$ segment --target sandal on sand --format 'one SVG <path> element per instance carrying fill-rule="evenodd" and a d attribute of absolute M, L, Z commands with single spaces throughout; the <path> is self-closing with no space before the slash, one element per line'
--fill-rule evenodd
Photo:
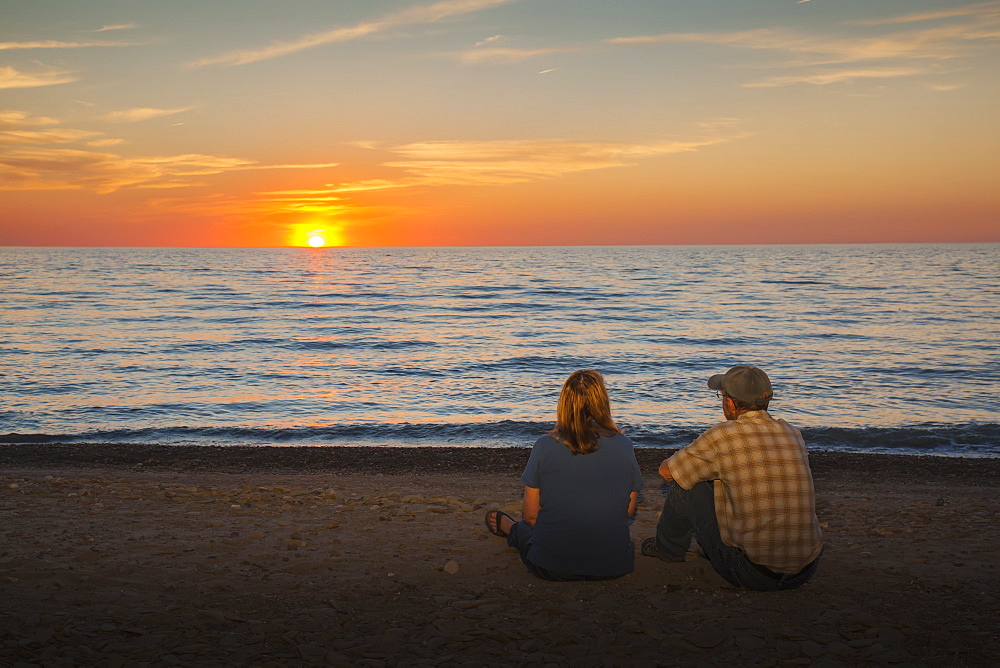
<path fill-rule="evenodd" d="M 683 558 L 679 560 L 674 560 L 668 559 L 661 555 L 656 548 L 655 543 L 655 537 L 648 537 L 642 541 L 641 548 L 641 554 L 645 556 L 654 557 L 668 563 L 673 563 L 684 562 Z"/>
<path fill-rule="evenodd" d="M 485 518 L 485 522 L 488 530 L 495 535 L 504 538 L 509 534 L 501 529 L 501 518 L 505 517 L 515 524 L 515 521 L 512 517 L 500 510 L 491 510 L 486 513 Z M 490 524 L 491 515 L 494 516 L 493 520 L 494 522 L 495 530 Z"/>

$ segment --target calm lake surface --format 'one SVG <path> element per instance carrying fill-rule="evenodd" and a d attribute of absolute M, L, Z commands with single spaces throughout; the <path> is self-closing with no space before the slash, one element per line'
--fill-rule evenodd
<path fill-rule="evenodd" d="M 803 428 L 810 448 L 1000 457 L 1000 244 L 924 245 L 285 249 L 0 248 L 0 371 L 4 400 L 0 412 L 0 440 L 8 442 L 86 441 L 236 444 L 528 445 L 551 426 L 561 382 L 576 368 L 596 368 L 606 375 L 616 418 L 639 446 L 679 447 L 722 418 L 718 400 L 706 387 L 706 377 L 742 362 L 768 371 L 776 390 L 771 412 Z"/>

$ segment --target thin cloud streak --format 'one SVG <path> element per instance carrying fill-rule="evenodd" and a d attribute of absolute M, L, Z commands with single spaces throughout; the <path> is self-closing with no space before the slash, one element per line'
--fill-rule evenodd
<path fill-rule="evenodd" d="M 883 19 L 861 20 L 848 22 L 852 25 L 869 26 L 892 25 L 962 17 L 979 17 L 987 20 L 1000 16 L 1000 2 L 992 1 L 946 10 L 917 13 Z"/>
<path fill-rule="evenodd" d="M 262 48 L 239 50 L 189 63 L 189 67 L 198 68 L 210 65 L 243 65 L 288 55 L 327 44 L 359 39 L 399 26 L 434 23 L 450 18 L 479 11 L 521 0 L 444 0 L 428 5 L 421 5 L 390 14 L 376 20 L 304 36 L 297 40 L 286 42 L 276 42 Z"/>
<path fill-rule="evenodd" d="M 68 42 L 56 40 L 41 40 L 43 41 L 19 42 L 0 42 L 0 51 L 7 50 L 44 49 L 66 49 L 100 47 L 121 47 L 136 46 L 140 44 L 136 42 L 103 41 Z"/>
<path fill-rule="evenodd" d="M 781 53 L 791 56 L 792 60 L 776 66 L 782 67 L 813 67 L 835 65 L 859 65 L 881 61 L 947 61 L 971 55 L 976 47 L 994 45 L 1000 37 L 1000 2 L 989 2 L 948 11 L 924 13 L 862 22 L 852 22 L 852 25 L 880 26 L 963 18 L 968 20 L 917 30 L 848 38 L 810 34 L 784 29 L 761 29 L 723 33 L 670 33 L 609 39 L 604 43 L 611 46 L 632 46 L 663 43 L 698 43 Z M 894 67 L 873 68 L 859 67 L 833 72 L 818 72 L 774 78 L 743 85 L 747 87 L 771 87 L 803 83 L 825 85 L 859 79 L 941 73 L 930 66 L 907 66 L 901 63 Z"/>
<path fill-rule="evenodd" d="M 106 138 L 102 139 L 86 142 L 87 147 L 104 147 L 118 145 L 126 142 L 124 139 L 116 138 Z"/>
<path fill-rule="evenodd" d="M 644 144 L 633 144 L 547 140 L 443 141 L 407 144 L 386 149 L 403 159 L 382 163 L 383 167 L 401 170 L 410 175 L 399 179 L 368 179 L 337 184 L 321 189 L 272 191 L 258 194 L 269 196 L 289 197 L 301 201 L 367 192 L 422 187 L 509 185 L 559 177 L 578 172 L 631 166 L 640 160 L 673 154 L 696 151 L 709 146 L 743 138 L 749 134 L 732 133 L 725 136 Z"/>
<path fill-rule="evenodd" d="M 464 64 L 474 65 L 486 63 L 509 64 L 522 62 L 530 59 L 557 54 L 578 51 L 579 47 L 549 47 L 533 49 L 503 48 L 478 49 L 448 54 L 455 57 Z"/>
<path fill-rule="evenodd" d="M 310 163 L 261 164 L 253 160 L 195 153 L 178 155 L 129 157 L 120 154 L 88 149 L 101 148 L 123 143 L 123 139 L 108 137 L 101 132 L 57 127 L 60 120 L 15 110 L 0 111 L 0 147 L 6 147 L 0 154 L 0 190 L 92 190 L 103 195 L 128 187 L 139 188 L 180 188 L 198 185 L 187 178 L 209 176 L 228 172 L 254 170 L 296 170 L 327 169 L 340 166 L 335 162 Z M 152 117 L 149 112 L 154 111 L 161 115 L 182 110 L 156 110 L 140 109 L 117 113 L 135 119 Z M 77 143 L 76 149 L 59 145 Z"/>
<path fill-rule="evenodd" d="M 296 164 L 254 165 L 245 166 L 236 168 L 242 170 L 256 170 L 289 169 L 321 169 L 338 167 L 342 163 L 334 163 L 329 163 Z"/>
<path fill-rule="evenodd" d="M 926 87 L 930 90 L 937 92 L 950 92 L 965 88 L 967 84 L 962 83 L 960 84 L 927 84 Z"/>
<path fill-rule="evenodd" d="M 812 65 L 845 63 L 902 57 L 908 58 L 946 60 L 962 55 L 961 42 L 1000 36 L 1000 29 L 985 33 L 974 28 L 964 27 L 948 28 L 865 38 L 839 38 L 797 33 L 789 30 L 766 29 L 729 33 L 701 33 L 669 34 L 612 39 L 607 42 L 612 45 L 636 45 L 662 43 L 701 43 L 760 50 L 784 52 L 796 55 L 813 56 L 808 60 L 792 64 Z"/>
<path fill-rule="evenodd" d="M 183 179 L 187 177 L 210 176 L 232 171 L 278 169 L 313 169 L 334 167 L 336 163 L 267 165 L 244 159 L 200 154 L 186 154 L 167 156 L 126 157 L 118 154 L 78 149 L 45 147 L 8 151 L 0 155 L 0 190 L 46 190 L 89 189 L 101 194 L 108 194 L 127 187 L 160 188 L 188 187 L 197 184 Z M 85 138 L 82 133 L 74 137 L 55 135 L 49 138 L 54 141 L 68 141 Z M 43 139 L 42 133 L 38 133 L 37 140 Z"/>
<path fill-rule="evenodd" d="M 186 179 L 193 176 L 209 176 L 233 171 L 279 169 L 328 169 L 340 165 L 332 162 L 314 163 L 262 164 L 253 160 L 195 153 L 177 155 L 128 157 L 119 154 L 75 148 L 58 148 L 58 144 L 81 142 L 91 148 L 118 144 L 123 140 L 103 136 L 100 132 L 62 128 L 36 129 L 48 125 L 58 125 L 57 119 L 31 116 L 24 111 L 0 111 L 0 144 L 18 148 L 0 153 L 0 190 L 90 190 L 105 194 L 128 187 L 157 188 L 178 188 L 198 185 Z"/>
<path fill-rule="evenodd" d="M 987 44 L 1000 38 L 1000 2 L 987 2 L 947 11 L 923 13 L 885 19 L 851 22 L 851 25 L 875 26 L 905 24 L 956 18 L 969 19 L 956 24 L 898 33 L 856 37 L 841 37 L 804 33 L 789 29 L 771 28 L 715 33 L 668 33 L 606 39 L 600 45 L 616 47 L 670 43 L 681 44 L 707 44 L 789 54 L 796 59 L 780 65 L 786 67 L 800 67 L 857 63 L 895 58 L 944 61 L 967 56 L 977 44 Z M 520 48 L 509 47 L 479 48 L 448 54 L 467 64 L 512 64 L 543 56 L 584 51 L 595 46 L 564 46 L 558 47 Z M 489 40 L 476 45 L 485 45 Z"/>
<path fill-rule="evenodd" d="M 744 84 L 746 88 L 763 88 L 787 86 L 796 84 L 827 85 L 860 79 L 880 79 L 906 77 L 927 74 L 930 70 L 918 68 L 886 68 L 882 69 L 858 69 L 776 77 L 760 82 Z"/>
<path fill-rule="evenodd" d="M 397 180 L 370 180 L 342 184 L 322 192 L 339 193 L 417 187 L 505 185 L 558 177 L 577 172 L 631 166 L 638 160 L 691 151 L 749 136 L 744 134 L 734 134 L 721 137 L 642 144 L 632 144 L 546 140 L 449 141 L 415 143 L 394 147 L 391 151 L 404 159 L 387 162 L 382 166 L 403 170 L 412 176 Z"/>
<path fill-rule="evenodd" d="M 503 35 L 495 35 L 478 42 L 473 46 L 479 47 L 499 41 L 503 39 Z"/>
<path fill-rule="evenodd" d="M 134 108 L 112 112 L 103 116 L 103 120 L 115 123 L 128 123 L 149 120 L 169 116 L 188 111 L 196 107 L 188 107 L 169 109 L 143 108 Z"/>
<path fill-rule="evenodd" d="M 4 130 L 17 129 L 59 124 L 59 120 L 48 117 L 34 117 L 25 112 L 9 110 L 7 111 L 0 111 L 0 130 Z"/>
<path fill-rule="evenodd" d="M 70 71 L 54 71 L 37 74 L 32 74 L 20 72 L 11 67 L 0 66 L 0 89 L 30 88 L 64 84 L 76 82 L 80 79 Z"/>
<path fill-rule="evenodd" d="M 346 212 L 357 213 L 358 207 L 328 202 L 317 202 L 296 199 L 288 200 L 264 197 L 253 199 L 242 197 L 231 197 L 220 194 L 192 198 L 186 197 L 182 198 L 170 197 L 157 198 L 149 202 L 151 207 L 163 210 L 188 212 L 200 216 L 215 216 L 223 218 L 229 218 L 241 216 L 263 216 L 268 217 L 284 213 L 308 213 L 332 216 Z"/>
<path fill-rule="evenodd" d="M 214 175 L 250 164 L 251 160 L 196 154 L 131 158 L 115 154 L 75 149 L 36 149 L 9 152 L 0 157 L 0 190 L 45 190 L 90 189 L 100 194 L 107 194 L 129 186 L 158 187 L 181 187 L 175 180 L 179 177 Z"/>
<path fill-rule="evenodd" d="M 67 129 L 51 129 L 47 130 L 16 130 L 0 131 L 0 145 L 7 144 L 48 144 L 69 143 L 101 136 L 101 132 Z"/>
<path fill-rule="evenodd" d="M 130 23 L 126 24 L 107 25 L 102 27 L 102 28 L 87 32 L 95 32 L 95 33 L 111 31 L 126 30 L 136 29 L 140 27 L 137 24 Z"/>
<path fill-rule="evenodd" d="M 956 18 L 970 19 L 957 24 L 899 33 L 850 38 L 804 33 L 787 29 L 763 29 L 718 33 L 669 33 L 607 39 L 601 45 L 615 47 L 668 43 L 685 44 L 707 44 L 780 53 L 791 55 L 794 59 L 776 66 L 783 67 L 808 67 L 857 64 L 870 61 L 895 59 L 944 61 L 967 56 L 977 44 L 986 44 L 1000 37 L 1000 2 L 989 2 L 952 10 L 854 23 L 873 26 L 900 24 Z M 548 55 L 585 51 L 595 46 L 563 46 L 559 47 L 520 48 L 507 47 L 479 48 L 448 54 L 469 65 L 496 64 L 513 64 Z M 834 83 L 849 80 L 826 72 L 808 76 L 813 83 L 824 80 Z M 776 79 L 746 85 L 756 87 L 787 85 Z M 899 67 L 900 76 L 912 76 L 911 68 Z M 859 68 L 858 72 L 871 71 Z"/>

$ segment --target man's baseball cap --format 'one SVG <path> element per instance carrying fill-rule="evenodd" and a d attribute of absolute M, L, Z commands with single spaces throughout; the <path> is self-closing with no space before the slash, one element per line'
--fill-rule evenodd
<path fill-rule="evenodd" d="M 713 375 L 708 381 L 708 388 L 715 390 L 721 390 L 744 406 L 753 406 L 766 404 L 771 398 L 773 393 L 770 381 L 766 373 L 760 369 L 752 366 L 738 365 L 731 368 L 724 374 Z"/>

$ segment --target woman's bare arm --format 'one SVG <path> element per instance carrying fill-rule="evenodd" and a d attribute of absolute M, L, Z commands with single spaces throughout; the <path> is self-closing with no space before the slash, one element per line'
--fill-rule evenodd
<path fill-rule="evenodd" d="M 534 526 L 540 509 L 540 489 L 525 486 L 523 499 L 522 514 L 524 521 L 529 525 Z"/>
<path fill-rule="evenodd" d="M 630 502 L 628 508 L 628 516 L 634 516 L 637 510 L 638 496 L 638 491 L 634 491 L 630 493 Z"/>

